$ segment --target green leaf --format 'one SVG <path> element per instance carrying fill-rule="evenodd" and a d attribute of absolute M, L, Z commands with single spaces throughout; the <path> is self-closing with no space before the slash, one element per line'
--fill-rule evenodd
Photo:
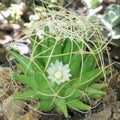
<path fill-rule="evenodd" d="M 26 72 L 27 70 L 27 74 L 34 74 L 34 72 L 32 68 L 33 68 L 33 64 L 31 62 L 30 64 L 30 59 L 28 57 L 20 55 L 14 51 L 10 51 L 10 54 L 15 57 L 15 58 L 17 61 L 19 65 L 20 63 L 19 67 L 20 67 L 22 71 Z"/>
<path fill-rule="evenodd" d="M 96 89 L 103 89 L 109 86 L 107 83 L 96 83 L 94 84 L 93 84 L 89 87 Z"/>
<path fill-rule="evenodd" d="M 27 73 L 28 71 L 28 69 L 25 69 L 23 65 L 17 63 L 16 65 L 19 70 L 23 73 Z M 28 72 L 28 74 L 29 74 L 29 73 Z"/>
<path fill-rule="evenodd" d="M 43 101 L 42 99 L 35 107 L 36 110 L 40 110 L 46 112 L 47 112 L 53 109 L 55 105 L 54 106 L 54 102 L 53 104 L 51 100 L 44 101 L 46 100 Z"/>
<path fill-rule="evenodd" d="M 73 46 L 73 42 L 68 38 L 66 38 L 64 42 L 64 46 L 65 45 L 63 50 L 63 54 L 67 54 L 65 55 L 63 55 L 63 62 L 64 64 L 68 64 L 70 62 L 70 58 Z"/>
<path fill-rule="evenodd" d="M 51 98 L 50 94 L 52 94 L 51 90 L 47 87 L 47 84 L 44 79 L 40 79 L 40 76 L 35 78 L 35 76 L 19 75 L 21 74 L 14 73 L 12 76 L 14 80 L 17 80 L 21 82 L 31 88 L 33 88 L 33 92 L 35 88 L 37 93 L 38 91 L 40 98 L 41 99 L 50 99 Z"/>
<path fill-rule="evenodd" d="M 81 85 L 79 85 L 83 88 L 87 87 L 88 86 L 92 83 L 96 82 L 97 80 L 101 80 L 99 79 L 103 77 L 103 75 L 102 70 L 99 68 L 93 70 L 83 74 L 81 80 Z"/>
<path fill-rule="evenodd" d="M 78 75 L 76 75 L 79 70 L 80 67 L 81 57 L 79 54 L 75 54 L 73 55 L 72 56 L 70 65 L 71 75 L 72 73 L 72 78 L 76 77 Z"/>
<path fill-rule="evenodd" d="M 48 36 L 49 32 L 49 27 L 47 26 L 45 26 L 44 29 L 45 36 L 47 34 Z"/>
<path fill-rule="evenodd" d="M 42 40 L 41 42 L 39 38 L 34 32 L 31 37 L 30 37 L 32 49 L 31 57 L 34 58 L 34 62 L 40 67 L 38 68 L 44 69 L 43 62 L 43 58 L 40 58 L 40 55 L 39 55 L 42 49 Z M 37 57 L 36 58 L 36 56 L 37 56 Z M 36 66 L 35 67 L 36 69 Z"/>
<path fill-rule="evenodd" d="M 88 105 L 84 103 L 77 99 L 74 99 L 67 102 L 67 103 L 70 108 L 77 110 L 86 110 L 84 111 L 89 110 L 90 110 L 91 107 Z"/>
<path fill-rule="evenodd" d="M 97 89 L 95 89 L 90 87 L 86 89 L 86 93 L 89 98 L 94 99 L 95 98 L 99 98 L 106 94 L 107 93 L 101 90 Z"/>
<path fill-rule="evenodd" d="M 54 49 L 54 45 L 56 40 L 54 37 L 51 37 L 47 38 L 47 39 L 43 41 L 43 45 L 45 46 L 42 46 L 42 52 L 43 52 L 42 56 L 44 57 L 45 55 L 44 62 L 45 65 L 48 64 L 48 61 L 50 63 L 51 58 L 53 54 L 55 47 Z"/>
<path fill-rule="evenodd" d="M 68 114 L 67 107 L 65 99 L 56 98 L 55 100 L 55 104 L 59 111 L 64 112 L 62 113 L 66 116 L 64 117 L 68 117 Z"/>
<path fill-rule="evenodd" d="M 51 62 L 54 63 L 55 63 L 56 59 L 57 60 L 61 61 L 62 59 L 62 54 L 61 56 L 62 52 L 62 42 L 61 41 L 56 43 L 52 56 L 53 55 L 51 58 Z M 58 55 L 54 57 L 53 58 L 54 55 Z"/>
<path fill-rule="evenodd" d="M 51 93 L 50 89 L 48 88 L 48 84 L 45 79 L 41 76 L 39 75 L 41 74 L 35 74 L 35 76 L 33 75 L 34 76 L 26 75 L 25 75 L 14 73 L 12 76 L 14 80 L 17 80 L 28 86 L 32 88 L 38 89 L 42 92 L 48 94 L 46 93 Z"/>
<path fill-rule="evenodd" d="M 76 52 L 72 55 L 71 59 L 70 64 L 71 73 L 73 78 L 79 76 L 80 72 L 80 64 L 82 59 L 82 55 L 80 54 L 80 50 L 85 48 L 85 47 L 82 42 L 81 43 L 77 44 L 79 43 L 74 43 L 73 50 L 73 52 Z"/>
<path fill-rule="evenodd" d="M 28 88 L 24 89 L 24 91 L 19 92 L 12 95 L 13 98 L 16 99 L 22 99 L 27 100 L 32 99 L 36 99 L 40 98 L 38 99 L 42 98 L 42 97 L 38 91 L 34 89 L 31 89 Z"/>
<path fill-rule="evenodd" d="M 88 54 L 83 62 L 83 66 L 82 73 L 84 73 L 88 72 L 93 69 L 96 65 L 96 63 L 95 56 L 91 54 L 89 54 L 89 56 Z"/>
<path fill-rule="evenodd" d="M 36 79 L 34 79 L 37 85 L 41 91 L 42 92 L 47 94 L 48 92 L 48 94 L 52 93 L 50 89 L 51 86 L 49 85 L 49 81 L 46 81 L 48 80 L 43 77 L 43 76 L 36 72 L 34 78 Z"/>
<path fill-rule="evenodd" d="M 34 88 L 38 89 L 39 88 L 35 80 L 34 76 L 23 75 L 21 74 L 13 73 L 12 75 L 13 79 L 19 81 L 28 86 L 32 88 Z"/>
<path fill-rule="evenodd" d="M 65 91 L 64 96 L 64 97 L 68 97 L 66 98 L 68 102 L 70 100 L 73 99 L 79 98 L 83 96 L 84 96 L 84 92 L 76 88 L 69 88 Z"/>
<path fill-rule="evenodd" d="M 103 78 L 103 73 L 101 69 L 100 68 L 96 68 L 98 69 L 95 69 L 91 71 L 85 73 L 80 77 L 76 79 L 73 83 L 73 86 L 77 86 L 81 89 L 83 89 L 87 87 L 93 83 L 94 83 L 100 79 Z"/>

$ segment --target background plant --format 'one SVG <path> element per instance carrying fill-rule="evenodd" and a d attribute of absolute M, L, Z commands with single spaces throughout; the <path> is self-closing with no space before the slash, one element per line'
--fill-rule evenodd
<path fill-rule="evenodd" d="M 108 32 L 108 36 L 106 36 L 110 38 L 111 37 L 113 41 L 112 41 L 115 45 L 120 46 L 120 11 L 119 13 L 120 9 L 120 5 L 114 4 L 112 4 L 108 6 L 104 12 L 102 21 L 104 25 L 105 25 Z"/>
<path fill-rule="evenodd" d="M 102 89 L 108 86 L 106 83 L 99 83 L 100 79 L 106 78 L 107 73 L 104 65 L 103 56 L 103 52 L 106 50 L 107 42 L 99 30 L 100 27 L 98 23 L 84 16 L 79 16 L 74 13 L 70 13 L 63 9 L 59 12 L 43 8 L 42 11 L 37 8 L 36 9 L 39 13 L 39 20 L 31 21 L 29 28 L 26 32 L 27 33 L 26 37 L 29 37 L 31 41 L 31 53 L 30 57 L 23 56 L 12 50 L 11 49 L 10 53 L 17 61 L 17 67 L 21 70 L 21 74 L 17 73 L 12 73 L 12 78 L 21 82 L 26 85 L 25 89 L 13 95 L 14 99 L 26 99 L 30 100 L 31 99 L 39 101 L 35 106 L 35 108 L 45 112 L 55 109 L 63 113 L 68 118 L 68 109 L 72 109 L 79 111 L 89 111 L 92 107 L 91 100 L 97 99 L 102 97 L 105 93 Z M 50 66 L 54 66 L 54 68 L 58 67 L 60 69 L 64 67 L 63 71 L 59 71 L 60 74 L 58 74 L 56 79 L 56 73 L 52 75 L 57 81 L 59 77 L 64 75 L 66 71 L 68 79 L 58 83 L 53 81 L 53 83 L 49 76 L 49 70 Z M 59 67 L 60 63 L 63 67 Z"/>

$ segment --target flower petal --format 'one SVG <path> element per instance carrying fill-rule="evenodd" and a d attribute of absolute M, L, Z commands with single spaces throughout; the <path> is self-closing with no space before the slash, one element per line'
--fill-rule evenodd
<path fill-rule="evenodd" d="M 63 65 L 62 61 L 58 62 L 60 61 L 56 60 L 55 64 L 51 63 L 50 66 L 51 67 L 48 67 L 47 71 L 48 75 L 48 79 L 52 80 L 51 81 L 51 83 L 55 83 L 59 85 L 62 83 L 63 83 L 70 80 L 70 78 L 72 75 L 70 73 L 69 64 Z"/>

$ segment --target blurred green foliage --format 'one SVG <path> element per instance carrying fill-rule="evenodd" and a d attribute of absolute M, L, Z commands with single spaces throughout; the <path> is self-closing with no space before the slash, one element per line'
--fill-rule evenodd
<path fill-rule="evenodd" d="M 103 20 L 104 19 L 106 23 L 109 23 L 105 25 L 107 26 L 106 27 L 110 33 L 110 37 L 113 39 L 113 43 L 114 43 L 118 46 L 120 46 L 120 5 L 116 4 L 112 4 L 108 6 L 104 12 L 103 16 Z"/>
<path fill-rule="evenodd" d="M 82 1 L 86 7 L 87 6 L 89 8 L 94 8 L 99 5 L 101 5 L 99 4 L 103 2 L 103 0 L 82 0 Z"/>
<path fill-rule="evenodd" d="M 106 9 L 104 13 L 104 19 L 109 22 L 112 26 L 113 27 L 118 26 L 116 25 L 120 24 L 120 5 L 114 4 L 110 4 L 112 5 L 109 5 Z"/>

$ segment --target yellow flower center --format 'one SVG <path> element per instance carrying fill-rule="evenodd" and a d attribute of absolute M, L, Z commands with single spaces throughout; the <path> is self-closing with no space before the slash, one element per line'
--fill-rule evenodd
<path fill-rule="evenodd" d="M 60 71 L 56 71 L 58 72 L 55 72 L 54 77 L 58 80 L 62 79 L 63 76 L 61 72 Z"/>

